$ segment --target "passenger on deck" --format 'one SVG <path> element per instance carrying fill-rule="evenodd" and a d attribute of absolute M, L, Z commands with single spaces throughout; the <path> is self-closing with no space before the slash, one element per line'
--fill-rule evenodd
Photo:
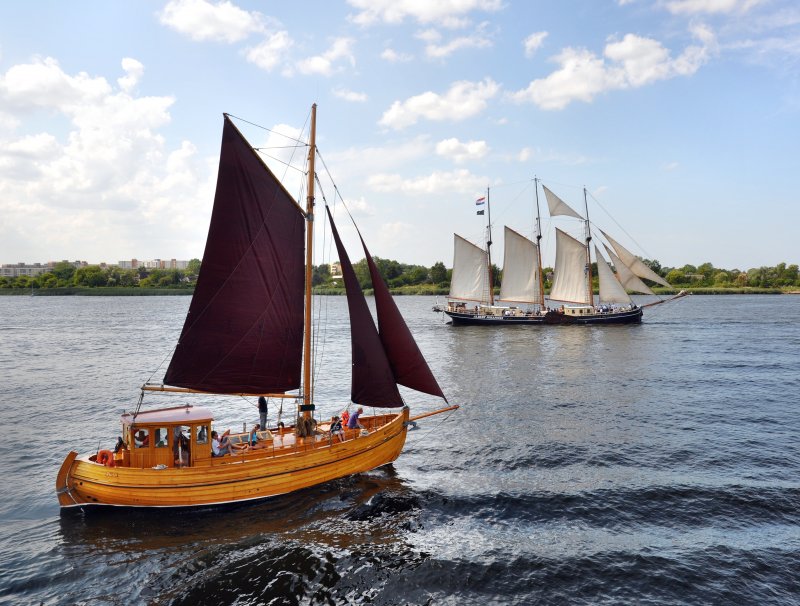
<path fill-rule="evenodd" d="M 258 405 L 260 424 L 261 427 L 266 429 L 267 425 L 268 406 L 266 398 L 263 396 L 259 396 L 258 401 Z"/>
<path fill-rule="evenodd" d="M 341 421 L 338 416 L 334 416 L 331 418 L 330 433 L 331 437 L 336 436 L 338 437 L 339 441 L 344 441 L 344 433 Z"/>
<path fill-rule="evenodd" d="M 266 447 L 264 443 L 259 441 L 258 433 L 261 428 L 260 424 L 255 424 L 248 437 L 248 442 L 250 449 L 260 449 Z"/>
<path fill-rule="evenodd" d="M 348 421 L 347 425 L 348 429 L 363 429 L 363 427 L 360 423 L 359 418 L 363 412 L 363 408 L 359 407 L 356 412 L 351 415 Z"/>
<path fill-rule="evenodd" d="M 228 437 L 230 430 L 226 430 L 223 434 L 221 440 L 219 437 L 217 431 L 212 431 L 212 457 L 218 457 L 227 454 L 232 454 L 233 450 L 233 445 L 229 442 Z"/>
<path fill-rule="evenodd" d="M 136 447 L 140 448 L 145 447 L 149 445 L 149 433 L 142 429 L 141 429 L 134 435 L 134 440 Z"/>

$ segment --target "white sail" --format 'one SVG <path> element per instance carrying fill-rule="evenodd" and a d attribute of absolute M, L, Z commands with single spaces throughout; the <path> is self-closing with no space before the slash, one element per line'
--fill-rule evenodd
<path fill-rule="evenodd" d="M 551 217 L 559 215 L 574 217 L 583 220 L 584 218 L 570 207 L 570 206 L 549 190 L 546 186 L 542 185 L 548 203 L 549 213 Z"/>
<path fill-rule="evenodd" d="M 595 246 L 599 284 L 599 299 L 601 303 L 631 304 L 631 299 L 623 286 L 617 278 L 608 264 L 601 254 L 597 246 Z"/>
<path fill-rule="evenodd" d="M 489 301 L 489 288 L 488 257 L 487 252 L 454 233 L 454 259 L 449 298 L 485 302 Z"/>
<path fill-rule="evenodd" d="M 527 303 L 541 303 L 537 247 L 535 243 L 506 226 L 504 236 L 504 259 L 503 276 L 499 298 L 502 300 Z"/>
<path fill-rule="evenodd" d="M 647 279 L 663 285 L 667 287 L 672 287 L 669 283 L 652 270 L 633 254 L 623 247 L 606 233 L 600 231 L 613 247 L 621 261 L 635 274 L 641 278 Z"/>
<path fill-rule="evenodd" d="M 655 294 L 647 285 L 642 282 L 640 278 L 631 271 L 608 246 L 604 244 L 604 247 L 616 271 L 617 277 L 624 287 L 628 290 L 645 294 L 655 295 Z"/>
<path fill-rule="evenodd" d="M 587 304 L 591 305 L 592 301 L 588 300 L 588 291 L 587 282 L 588 274 L 586 250 L 585 245 L 556 227 L 556 256 L 553 281 L 550 294 L 550 300 Z"/>

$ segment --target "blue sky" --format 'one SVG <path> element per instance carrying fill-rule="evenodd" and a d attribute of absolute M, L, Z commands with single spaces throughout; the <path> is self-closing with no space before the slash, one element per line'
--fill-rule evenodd
<path fill-rule="evenodd" d="M 5 2 L 0 5 L 0 263 L 77 259 L 91 261 L 201 257 L 211 208 L 223 111 L 279 132 L 300 134 L 312 103 L 318 103 L 318 148 L 374 255 L 412 263 L 452 265 L 452 232 L 481 244 L 485 229 L 473 202 L 490 187 L 496 244 L 505 224 L 528 236 L 533 233 L 533 176 L 579 210 L 583 209 L 582 187 L 588 188 L 590 219 L 636 253 L 672 267 L 707 262 L 729 269 L 798 262 L 800 131 L 800 6 L 788 0 L 563 0 L 559 2 L 495 0 L 364 0 L 276 2 L 197 0 Z M 581 227 L 548 218 L 542 195 L 544 263 L 552 261 L 555 224 L 580 235 Z M 254 145 L 273 145 L 269 131 L 245 129 Z M 289 189 L 295 193 L 300 173 L 290 170 Z"/>

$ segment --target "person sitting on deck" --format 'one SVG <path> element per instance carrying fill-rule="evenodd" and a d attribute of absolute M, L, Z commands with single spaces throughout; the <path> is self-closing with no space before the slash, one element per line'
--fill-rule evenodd
<path fill-rule="evenodd" d="M 339 441 L 344 441 L 344 433 L 341 421 L 338 416 L 334 416 L 331 418 L 330 433 L 331 437 L 338 436 Z"/>
<path fill-rule="evenodd" d="M 363 412 L 363 408 L 359 407 L 356 412 L 351 415 L 348 421 L 347 425 L 348 429 L 363 429 L 363 427 L 360 423 L 359 418 Z"/>
<path fill-rule="evenodd" d="M 232 454 L 233 450 L 233 445 L 229 442 L 228 437 L 230 430 L 226 430 L 223 434 L 221 440 L 219 437 L 217 431 L 212 431 L 212 456 L 215 457 L 223 456 L 226 454 Z"/>
<path fill-rule="evenodd" d="M 258 433 L 261 428 L 260 424 L 256 423 L 253 427 L 249 434 L 247 442 L 250 450 L 265 448 L 266 446 L 265 444 L 259 441 Z"/>

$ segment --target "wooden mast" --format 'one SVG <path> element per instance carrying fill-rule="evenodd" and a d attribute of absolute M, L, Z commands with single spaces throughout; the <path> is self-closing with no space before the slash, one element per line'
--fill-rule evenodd
<path fill-rule="evenodd" d="M 544 310 L 545 306 L 541 256 L 541 243 L 542 235 L 538 191 L 538 179 L 536 176 L 534 179 L 535 190 L 536 208 L 537 215 L 536 220 L 537 232 L 536 236 L 539 290 L 539 301 L 540 309 Z"/>
<path fill-rule="evenodd" d="M 488 221 L 487 223 L 488 227 L 487 252 L 488 271 L 489 283 L 489 305 L 494 306 L 494 290 L 492 266 L 490 249 L 492 244 L 491 227 L 490 193 L 488 186 L 486 198 Z"/>
<path fill-rule="evenodd" d="M 589 305 L 593 307 L 594 305 L 592 282 L 591 261 L 590 243 L 592 238 L 590 230 L 590 226 L 588 210 L 587 192 L 585 186 L 583 189 L 586 215 L 585 222 L 586 259 L 587 293 L 587 301 Z"/>
<path fill-rule="evenodd" d="M 302 403 L 299 408 L 304 418 L 309 418 L 314 408 L 311 398 L 311 368 L 312 358 L 311 354 L 312 308 L 313 246 L 315 162 L 316 112 L 316 104 L 313 104 L 311 110 L 311 119 L 308 161 L 308 171 L 306 217 L 306 267 L 305 290 L 304 337 L 303 379 L 303 388 Z"/>

